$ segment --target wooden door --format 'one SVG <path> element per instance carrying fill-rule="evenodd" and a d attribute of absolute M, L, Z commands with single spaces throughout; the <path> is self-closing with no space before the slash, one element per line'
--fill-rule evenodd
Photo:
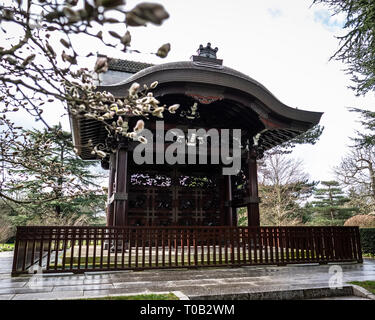
<path fill-rule="evenodd" d="M 198 225 L 220 225 L 219 185 L 216 180 L 216 175 L 212 173 L 193 171 L 187 168 L 183 169 L 176 167 L 171 167 L 169 172 L 143 171 L 142 169 L 141 173 L 132 173 L 131 177 L 129 193 L 129 225 L 149 225 L 160 226 L 177 225 L 181 226 Z"/>

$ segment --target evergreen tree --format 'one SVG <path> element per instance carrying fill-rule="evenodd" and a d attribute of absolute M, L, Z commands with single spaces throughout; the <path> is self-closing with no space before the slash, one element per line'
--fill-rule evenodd
<path fill-rule="evenodd" d="M 0 196 L 12 208 L 11 213 L 14 224 L 80 224 L 92 222 L 98 219 L 98 212 L 104 212 L 105 202 L 105 195 L 99 183 L 100 174 L 94 170 L 97 162 L 81 160 L 75 153 L 70 133 L 63 131 L 59 125 L 50 129 L 27 131 L 28 141 L 21 141 L 14 147 L 13 155 L 6 168 L 6 175 L 1 185 Z"/>
<path fill-rule="evenodd" d="M 362 126 L 362 130 L 356 132 L 357 136 L 351 139 L 355 142 L 354 148 L 371 147 L 375 146 L 375 111 L 366 110 L 355 108 L 348 109 L 352 112 L 357 112 L 360 116 L 360 121 L 359 121 Z"/>
<path fill-rule="evenodd" d="M 310 202 L 306 202 L 304 205 L 299 208 L 298 212 L 300 216 L 301 221 L 303 225 L 307 225 L 311 224 L 313 220 L 313 216 L 314 212 L 312 203 Z M 312 194 L 315 189 L 317 182 L 312 189 L 310 195 L 312 195 Z"/>
<path fill-rule="evenodd" d="M 246 207 L 242 207 L 237 209 L 237 225 L 240 226 L 247 226 L 248 224 L 247 208 Z"/>
<path fill-rule="evenodd" d="M 318 200 L 312 202 L 314 214 L 313 222 L 319 223 L 320 224 L 324 223 L 332 225 L 343 225 L 346 219 L 354 215 L 357 210 L 356 208 L 344 206 L 351 200 L 345 196 L 343 191 L 337 181 L 321 181 L 322 188 L 316 188 L 314 191 L 314 198 Z"/>
<path fill-rule="evenodd" d="M 314 3 L 322 3 L 327 5 L 333 10 L 334 14 L 345 14 L 346 18 L 344 29 L 348 32 L 344 35 L 337 38 L 340 40 L 340 47 L 332 57 L 349 65 L 347 71 L 351 76 L 356 85 L 354 88 L 358 94 L 364 94 L 375 89 L 375 1 L 371 0 L 314 0 Z"/>
<path fill-rule="evenodd" d="M 288 141 L 285 142 L 269 151 L 270 154 L 290 154 L 295 146 L 303 144 L 309 144 L 314 145 L 320 138 L 324 130 L 324 126 L 322 126 L 318 124 L 313 127 L 305 132 Z"/>

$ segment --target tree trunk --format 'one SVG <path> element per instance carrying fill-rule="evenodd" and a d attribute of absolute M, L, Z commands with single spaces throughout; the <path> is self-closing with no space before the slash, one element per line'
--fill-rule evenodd
<path fill-rule="evenodd" d="M 373 199 L 375 202 L 375 172 L 373 166 L 373 165 L 370 161 L 369 164 L 369 171 L 371 182 L 371 189 L 370 191 Z"/>
<path fill-rule="evenodd" d="M 63 174 L 60 169 L 58 180 L 57 182 L 58 186 L 58 187 L 55 193 L 56 193 L 57 200 L 61 199 L 62 195 L 63 181 Z M 61 147 L 60 155 L 60 163 L 62 169 L 64 166 L 64 144 L 59 146 Z M 61 207 L 58 203 L 55 207 L 55 211 L 58 216 L 62 215 L 61 214 Z"/>

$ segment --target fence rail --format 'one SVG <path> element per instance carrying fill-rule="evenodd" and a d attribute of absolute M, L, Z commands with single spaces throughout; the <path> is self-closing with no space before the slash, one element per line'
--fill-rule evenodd
<path fill-rule="evenodd" d="M 161 268 L 261 265 L 280 265 L 302 263 L 320 263 L 354 261 L 362 262 L 362 257 L 358 227 L 217 227 L 196 226 L 192 227 L 17 227 L 16 241 L 12 274 L 34 272 L 38 269 L 44 272 L 69 272 L 78 273 L 90 271 L 98 271 Z"/>

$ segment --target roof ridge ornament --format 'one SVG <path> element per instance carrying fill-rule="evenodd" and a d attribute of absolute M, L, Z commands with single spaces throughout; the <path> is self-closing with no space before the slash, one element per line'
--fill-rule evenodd
<path fill-rule="evenodd" d="M 216 52 L 217 54 L 218 49 L 217 47 L 213 48 L 212 49 L 211 44 L 212 43 L 208 42 L 206 47 L 203 47 L 202 43 L 201 45 L 200 45 L 198 50 L 197 51 L 198 56 L 201 56 L 209 58 L 217 59 Z"/>
<path fill-rule="evenodd" d="M 193 55 L 191 59 L 196 65 L 204 66 L 213 67 L 217 68 L 222 66 L 222 64 L 223 60 L 219 59 L 217 59 L 217 57 L 216 52 L 217 54 L 218 49 L 217 47 L 213 48 L 212 47 L 210 42 L 208 42 L 206 47 L 204 47 L 201 43 L 198 50 L 197 51 L 197 55 Z"/>

